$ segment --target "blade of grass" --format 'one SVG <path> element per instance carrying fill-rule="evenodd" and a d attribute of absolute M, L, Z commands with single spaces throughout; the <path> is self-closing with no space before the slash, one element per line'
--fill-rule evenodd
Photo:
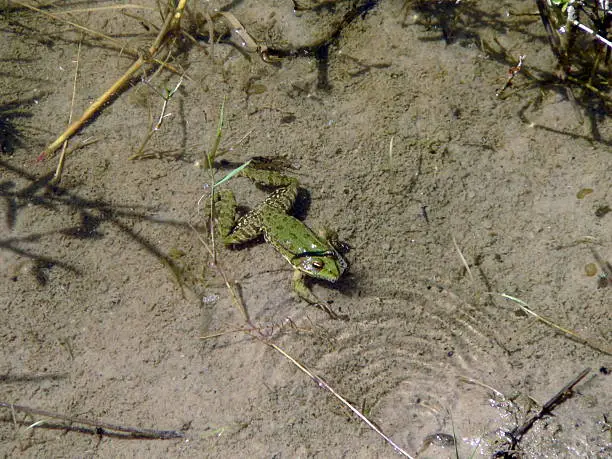
<path fill-rule="evenodd" d="M 607 355 L 612 355 L 612 349 L 607 349 L 592 341 L 581 336 L 576 332 L 556 324 L 551 320 L 533 311 L 527 303 L 515 297 L 502 293 L 488 293 L 493 295 L 497 295 L 515 302 L 526 313 L 534 317 L 545 324 L 567 335 L 577 341 Z"/>
<path fill-rule="evenodd" d="M 474 279 L 470 268 L 463 254 L 458 245 L 454 236 L 453 235 L 452 240 L 452 241 L 461 261 L 463 264 L 466 270 L 471 281 L 474 282 Z"/>
<path fill-rule="evenodd" d="M 213 188 L 217 187 L 225 182 L 229 180 L 238 174 L 252 162 L 252 160 L 249 160 L 244 163 L 238 167 L 229 172 L 229 173 L 220 180 L 218 182 L 214 183 Z"/>

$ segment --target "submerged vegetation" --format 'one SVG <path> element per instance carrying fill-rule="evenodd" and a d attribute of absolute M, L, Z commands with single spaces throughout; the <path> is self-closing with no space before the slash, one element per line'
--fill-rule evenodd
<path fill-rule="evenodd" d="M 608 94 L 610 87 L 612 43 L 607 36 L 612 29 L 612 10 L 607 0 L 536 0 L 541 20 L 546 32 L 551 49 L 558 62 L 558 76 L 560 80 L 576 85 L 597 95 L 609 104 L 611 100 Z"/>

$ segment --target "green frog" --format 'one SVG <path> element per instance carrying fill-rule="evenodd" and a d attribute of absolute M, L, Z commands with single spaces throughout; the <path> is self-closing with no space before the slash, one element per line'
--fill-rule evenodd
<path fill-rule="evenodd" d="M 225 245 L 239 244 L 252 240 L 262 234 L 266 242 L 273 246 L 294 268 L 292 286 L 298 296 L 310 304 L 320 307 L 333 317 L 338 318 L 329 307 L 321 302 L 310 290 L 304 280 L 308 277 L 334 282 L 338 280 L 347 267 L 347 263 L 334 244 L 323 235 L 318 235 L 301 221 L 288 214 L 296 199 L 300 185 L 297 179 L 282 174 L 276 170 L 270 169 L 260 162 L 255 161 L 240 171 L 239 175 L 249 178 L 258 185 L 277 188 L 267 198 L 248 213 L 236 221 L 236 201 L 232 191 L 224 190 L 216 193 L 214 207 L 219 231 Z"/>

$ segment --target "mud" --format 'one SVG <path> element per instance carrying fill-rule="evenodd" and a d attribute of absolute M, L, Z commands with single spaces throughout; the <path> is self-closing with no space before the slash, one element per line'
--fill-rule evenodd
<path fill-rule="evenodd" d="M 172 61 L 189 75 L 169 101 L 163 125 L 148 141 L 141 159 L 131 160 L 162 110 L 164 90 L 174 88 L 180 77 L 163 71 L 153 77 L 149 86 L 136 81 L 70 142 L 72 147 L 91 142 L 68 156 L 62 183 L 52 191 L 47 185 L 58 158 L 37 162 L 36 157 L 67 126 L 73 90 L 75 118 L 134 62 L 111 46 L 33 12 L 6 6 L 2 13 L 0 128 L 2 144 L 0 190 L 0 401 L 126 426 L 183 431 L 184 439 L 145 440 L 28 426 L 47 417 L 0 409 L 0 452 L 3 456 L 60 457 L 396 457 L 395 450 L 281 354 L 252 336 L 236 330 L 247 327 L 202 241 L 210 245 L 202 196 L 210 191 L 210 172 L 194 166 L 214 144 L 219 111 L 224 99 L 223 158 L 236 165 L 254 156 L 285 157 L 305 191 L 294 211 L 312 227 L 332 227 L 350 246 L 350 271 L 338 284 L 313 283 L 313 291 L 349 320 L 337 322 L 295 298 L 290 288 L 291 266 L 263 242 L 233 250 L 216 245 L 219 265 L 239 292 L 252 322 L 274 343 L 317 374 L 413 456 L 443 458 L 458 457 L 487 456 L 504 449 L 504 434 L 518 427 L 586 367 L 592 369 L 570 396 L 528 430 L 518 445 L 525 457 L 605 457 L 612 449 L 610 426 L 612 300 L 603 268 L 612 258 L 612 192 L 612 124 L 604 107 L 593 98 L 570 101 L 563 86 L 535 82 L 554 73 L 555 62 L 532 2 L 465 2 L 416 16 L 399 1 L 382 1 L 343 24 L 347 1 L 294 14 L 292 2 L 242 2 L 229 9 L 258 42 L 284 50 L 314 44 L 341 25 L 324 66 L 306 51 L 271 64 L 224 41 L 196 46 L 187 37 Z M 112 10 L 74 13 L 69 19 L 105 33 L 135 49 L 149 46 L 156 33 L 143 18 L 159 25 L 156 2 L 147 2 L 148 9 L 129 10 L 138 20 Z M 252 207 L 266 195 L 245 178 L 229 181 L 241 204 Z M 501 293 L 520 299 L 539 314 L 589 340 L 582 343 L 532 317 Z M 501 99 L 495 96 L 519 55 L 526 55 L 525 67 Z M 88 8 L 88 4 L 64 2 L 60 9 Z M 200 338 L 220 331 L 229 333 L 210 339 Z"/>

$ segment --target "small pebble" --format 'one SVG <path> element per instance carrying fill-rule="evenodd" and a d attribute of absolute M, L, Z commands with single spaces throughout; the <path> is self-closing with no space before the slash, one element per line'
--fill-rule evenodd
<path fill-rule="evenodd" d="M 586 265 L 585 266 L 585 272 L 588 277 L 592 277 L 596 275 L 598 270 L 596 264 L 594 263 L 590 263 Z"/>

